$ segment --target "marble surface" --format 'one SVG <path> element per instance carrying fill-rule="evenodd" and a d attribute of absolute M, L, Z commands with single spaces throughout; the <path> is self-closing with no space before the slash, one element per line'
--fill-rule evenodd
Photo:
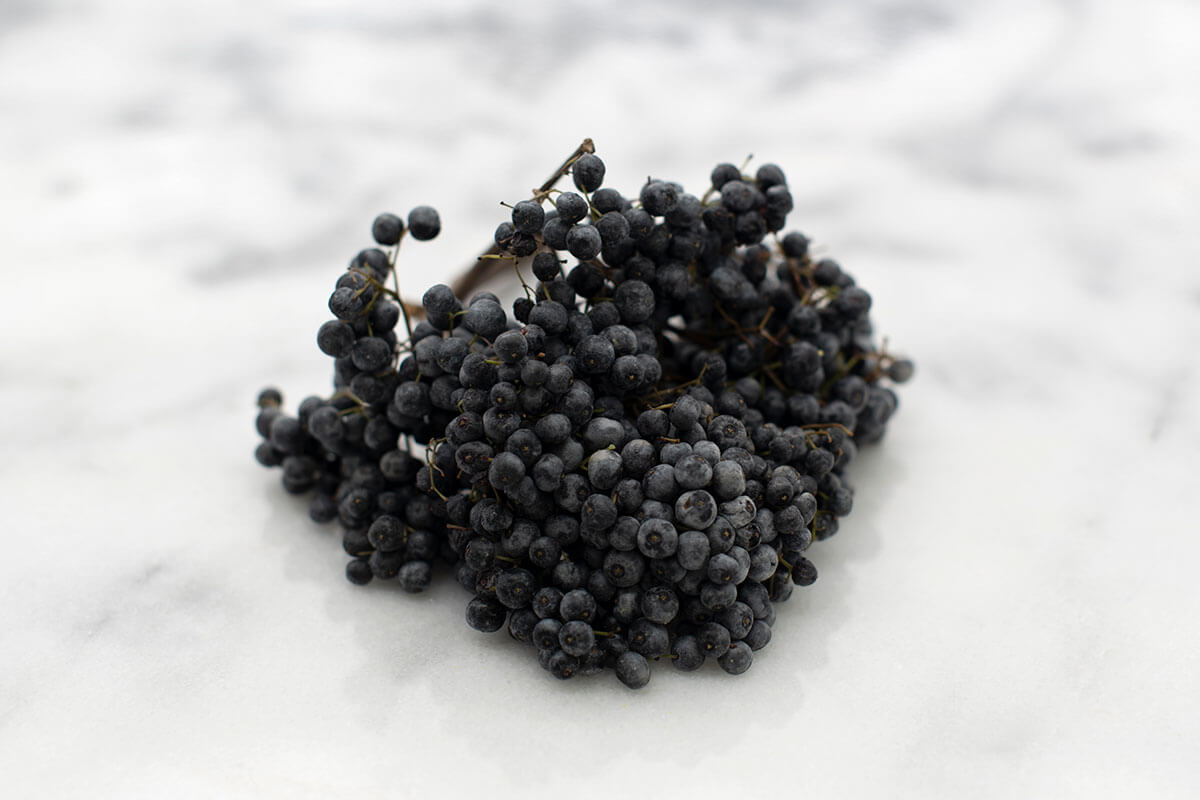
<path fill-rule="evenodd" d="M 0 5 L 0 238 L 5 311 L 0 316 L 0 489 L 6 550 L 0 562 L 0 770 L 7 797 L 645 796 L 1194 797 L 1200 792 L 1200 584 L 1197 580 L 1200 449 L 1200 50 L 1200 8 L 1191 2 L 954 2 L 544 4 L 331 2 L 179 3 L 8 0 Z M 253 462 L 253 397 L 262 384 L 282 385 L 293 403 L 328 386 L 329 366 L 312 344 L 332 279 L 366 239 L 373 214 L 430 202 L 443 212 L 444 236 L 404 254 L 403 285 L 414 291 L 469 264 L 504 211 L 585 136 L 594 137 L 616 187 L 635 187 L 648 173 L 699 186 L 714 162 L 754 156 L 786 167 L 798 200 L 792 220 L 874 294 L 876 326 L 920 367 L 884 444 L 864 452 L 852 475 L 859 501 L 837 537 L 813 549 L 822 580 L 782 607 L 774 639 L 743 678 L 659 670 L 647 691 L 631 694 L 610 678 L 560 684 L 538 669 L 529 651 L 461 624 L 463 593 L 446 580 L 424 597 L 346 583 L 338 543 Z"/>

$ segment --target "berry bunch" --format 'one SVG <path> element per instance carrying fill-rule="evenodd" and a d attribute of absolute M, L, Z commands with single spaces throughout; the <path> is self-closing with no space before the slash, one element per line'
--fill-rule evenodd
<path fill-rule="evenodd" d="M 303 400 L 295 417 L 282 412 L 279 392 L 265 389 L 258 399 L 259 463 L 281 467 L 286 491 L 311 494 L 311 518 L 341 522 L 349 581 L 393 580 L 412 593 L 428 586 L 437 562 L 445 562 L 470 594 L 466 622 L 481 632 L 501 630 L 536 649 L 540 665 L 560 679 L 613 668 L 623 684 L 638 689 L 650 679 L 650 661 L 665 659 L 687 672 L 710 660 L 737 675 L 770 640 L 777 604 L 818 577 L 806 554 L 812 542 L 832 536 L 854 501 L 842 475 L 861 444 L 879 440 L 898 402 L 887 382 L 904 382 L 913 364 L 875 347 L 868 315 L 872 298 L 833 260 L 811 258 L 806 236 L 782 232 L 793 201 L 782 170 L 768 163 L 751 176 L 733 164 L 718 164 L 700 197 L 669 181 L 649 180 L 632 199 L 603 184 L 605 165 L 586 141 L 561 170 L 495 230 L 495 245 L 468 276 L 473 282 L 511 264 L 526 287 L 509 314 L 494 294 L 435 285 L 411 308 L 386 284 L 402 238 L 431 239 L 441 228 L 436 211 L 427 207 L 377 217 L 372 230 L 379 247 L 358 253 L 328 299 L 333 318 L 318 330 L 317 346 L 334 360 L 334 394 Z M 556 191 L 552 184 L 569 170 L 577 191 Z"/>

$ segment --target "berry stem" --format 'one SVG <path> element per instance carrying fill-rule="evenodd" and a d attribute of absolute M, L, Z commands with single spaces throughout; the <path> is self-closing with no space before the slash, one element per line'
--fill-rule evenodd
<path fill-rule="evenodd" d="M 476 288 L 489 280 L 501 271 L 501 266 L 494 257 L 500 254 L 499 246 L 493 243 L 472 265 L 450 285 L 456 297 L 465 298 Z M 560 179 L 567 174 L 573 163 L 583 155 L 595 152 L 595 146 L 590 138 L 586 138 L 581 143 L 540 187 L 533 192 L 533 199 L 542 200 Z"/>

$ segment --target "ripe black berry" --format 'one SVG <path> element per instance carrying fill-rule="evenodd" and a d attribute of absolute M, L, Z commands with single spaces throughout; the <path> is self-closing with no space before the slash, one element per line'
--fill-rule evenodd
<path fill-rule="evenodd" d="M 385 246 L 395 245 L 399 242 L 405 228 L 403 220 L 394 214 L 388 213 L 383 213 L 376 217 L 372 225 L 372 236 L 378 244 Z"/>
<path fill-rule="evenodd" d="M 436 210 L 429 206 L 419 206 L 410 211 L 408 218 L 408 227 L 413 238 L 423 242 L 434 238 L 440 233 L 441 227 L 440 218 Z"/>

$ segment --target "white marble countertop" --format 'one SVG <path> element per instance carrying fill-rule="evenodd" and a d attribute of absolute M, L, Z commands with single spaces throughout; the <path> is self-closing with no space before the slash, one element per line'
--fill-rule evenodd
<path fill-rule="evenodd" d="M 1200 8 L 1186 2 L 954 3 L 642 3 L 621 11 L 577 3 L 512 7 L 468 0 L 444 4 L 19 1 L 0 4 L 0 221 L 4 308 L 0 318 L 0 480 L 7 551 L 0 563 L 0 773 L 6 797 L 708 797 L 737 792 L 760 797 L 1194 797 L 1200 794 L 1200 536 L 1200 224 Z M 557 683 L 519 646 L 462 624 L 463 592 L 447 578 L 425 596 L 348 585 L 334 532 L 314 525 L 254 460 L 253 397 L 265 383 L 283 386 L 291 402 L 328 387 L 329 365 L 313 344 L 330 286 L 380 210 L 432 203 L 443 213 L 444 236 L 405 254 L 404 286 L 416 291 L 467 264 L 503 215 L 497 201 L 518 199 L 585 136 L 594 137 L 616 187 L 636 187 L 648 173 L 699 186 L 714 163 L 753 155 L 786 168 L 798 202 L 791 220 L 873 292 L 876 326 L 919 363 L 885 443 L 864 453 L 851 475 L 859 498 L 837 537 L 813 549 L 822 579 L 781 608 L 774 640 L 742 678 L 658 669 L 648 690 L 631 694 L 611 678 Z"/>

